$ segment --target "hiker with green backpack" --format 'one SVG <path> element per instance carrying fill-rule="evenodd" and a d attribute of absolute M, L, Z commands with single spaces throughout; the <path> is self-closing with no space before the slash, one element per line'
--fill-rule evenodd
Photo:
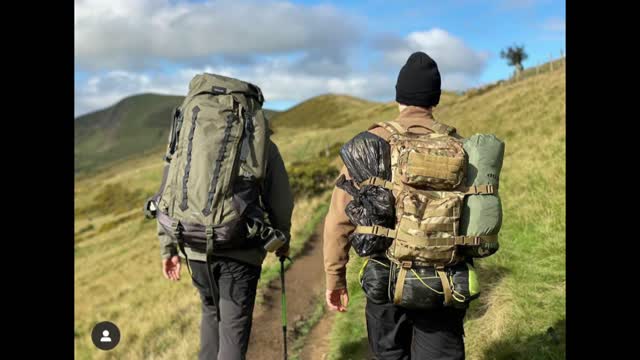
<path fill-rule="evenodd" d="M 498 192 L 498 180 L 504 154 L 504 143 L 491 134 L 476 134 L 468 138 L 461 137 L 454 128 L 434 120 L 433 109 L 439 102 L 441 80 L 436 62 L 422 51 L 411 55 L 400 71 L 396 86 L 396 99 L 400 113 L 395 120 L 377 123 L 345 143 L 339 152 L 344 164 L 332 195 L 330 207 L 325 220 L 323 250 L 326 279 L 326 302 L 330 309 L 342 312 L 347 310 L 349 295 L 347 290 L 346 271 L 350 248 L 366 259 L 359 275 L 359 280 L 366 297 L 365 316 L 370 349 L 377 360 L 406 359 L 452 360 L 465 358 L 463 321 L 470 302 L 479 297 L 479 283 L 473 264 L 473 259 L 493 255 L 498 249 L 497 235 L 502 221 L 502 209 Z"/>
<path fill-rule="evenodd" d="M 264 99 L 260 88 L 250 83 L 227 77 L 206 73 L 197 75 L 191 80 L 187 96 L 173 114 L 162 181 L 159 191 L 145 203 L 145 216 L 156 219 L 162 259 L 162 272 L 167 279 L 174 281 L 180 280 L 183 260 L 187 266 L 202 303 L 199 359 L 220 359 L 229 360 L 244 359 L 249 341 L 257 285 L 267 252 L 273 252 L 282 259 L 288 256 L 293 199 L 285 166 L 277 147 L 270 139 L 271 131 L 262 106 Z"/>

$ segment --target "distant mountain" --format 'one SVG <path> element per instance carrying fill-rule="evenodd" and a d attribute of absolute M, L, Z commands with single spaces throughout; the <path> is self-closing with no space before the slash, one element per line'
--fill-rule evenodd
<path fill-rule="evenodd" d="M 152 94 L 141 94 L 125 98 L 116 104 L 105 109 L 84 115 L 76 118 L 74 123 L 75 133 L 75 174 L 89 172 L 112 162 L 124 159 L 151 151 L 156 151 L 166 145 L 173 109 L 183 101 L 184 97 Z M 274 116 L 277 112 L 265 109 L 268 117 Z"/>

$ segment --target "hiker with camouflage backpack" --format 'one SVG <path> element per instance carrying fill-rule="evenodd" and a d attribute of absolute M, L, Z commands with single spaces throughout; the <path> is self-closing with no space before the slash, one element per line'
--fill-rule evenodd
<path fill-rule="evenodd" d="M 198 291 L 202 304 L 199 359 L 220 359 L 229 360 L 244 359 L 249 341 L 257 285 L 266 253 L 270 250 L 280 257 L 288 256 L 293 199 L 286 170 L 277 146 L 270 140 L 271 130 L 262 108 L 264 99 L 259 88 L 253 84 L 223 76 L 204 73 L 196 76 L 190 82 L 188 95 L 174 113 L 165 160 L 166 164 L 160 189 L 146 204 L 145 212 L 148 216 L 157 218 L 157 228 L 161 246 L 162 272 L 167 279 L 174 281 L 181 280 L 182 257 L 192 274 L 192 282 Z"/>
<path fill-rule="evenodd" d="M 501 207 L 497 193 L 497 182 L 505 145 L 492 135 L 477 134 L 465 140 L 454 128 L 438 122 L 433 117 L 433 108 L 439 103 L 441 79 L 436 62 L 422 51 L 411 55 L 400 71 L 396 86 L 396 99 L 400 113 L 395 120 L 375 124 L 346 143 L 340 152 L 344 164 L 332 195 L 330 207 L 325 220 L 323 250 L 326 279 L 326 302 L 331 310 L 346 312 L 349 299 L 346 277 L 346 267 L 352 246 L 358 256 L 367 257 L 358 277 L 366 297 L 365 316 L 370 349 L 377 360 L 404 359 L 465 359 L 463 320 L 469 303 L 480 294 L 472 258 L 488 256 L 497 251 L 497 235 L 501 222 Z"/>

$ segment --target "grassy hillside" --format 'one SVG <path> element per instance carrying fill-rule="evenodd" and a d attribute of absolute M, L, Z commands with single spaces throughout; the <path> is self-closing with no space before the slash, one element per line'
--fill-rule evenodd
<path fill-rule="evenodd" d="M 564 359 L 565 282 L 565 70 L 554 70 L 516 82 L 503 84 L 481 92 L 469 92 L 464 95 L 444 94 L 435 114 L 437 119 L 457 127 L 462 135 L 469 136 L 477 132 L 494 133 L 507 143 L 500 191 L 505 212 L 500 251 L 492 257 L 478 261 L 482 294 L 469 311 L 465 324 L 468 359 Z M 178 284 L 168 284 L 160 274 L 159 248 L 154 233 L 155 223 L 142 220 L 142 200 L 158 189 L 161 173 L 160 152 L 151 146 L 149 151 L 120 161 L 76 179 L 75 272 L 75 346 L 77 359 L 168 359 L 196 357 L 198 342 L 199 300 L 186 271 Z M 274 138 L 288 167 L 315 162 L 320 154 L 346 141 L 375 122 L 392 119 L 398 114 L 394 103 L 377 103 L 343 96 L 327 95 L 312 99 L 274 117 Z M 352 253 L 347 275 L 352 299 L 347 313 L 337 315 L 331 334 L 332 359 L 362 359 L 366 344 L 363 312 L 364 300 L 356 278 L 362 260 Z M 297 198 L 293 221 L 294 249 L 300 249 L 310 230 L 326 209 L 328 193 L 318 196 Z M 94 324 L 105 319 L 113 320 L 123 332 L 122 344 L 110 352 L 96 351 L 87 335 Z M 275 257 L 269 256 L 262 273 L 267 278 L 275 275 Z M 93 139 L 94 146 L 109 142 Z M 85 142 L 84 151 L 96 151 Z M 166 138 L 160 137 L 158 141 L 163 149 Z M 115 136 L 109 146 L 119 145 Z"/>
<path fill-rule="evenodd" d="M 125 98 L 116 104 L 105 109 L 81 116 L 75 119 L 74 125 L 75 135 L 75 174 L 89 174 L 94 170 L 111 164 L 118 161 L 125 161 L 142 153 L 156 153 L 166 145 L 173 109 L 183 101 L 184 96 L 173 96 L 150 94 L 142 94 Z M 265 110 L 269 118 L 278 112 L 271 110 Z"/>
<path fill-rule="evenodd" d="M 129 97 L 106 109 L 88 114 L 75 119 L 75 173 L 85 173 L 110 163 L 116 160 L 123 159 L 150 150 L 157 150 L 162 148 L 166 142 L 173 109 L 181 103 L 183 97 L 146 94 Z"/>

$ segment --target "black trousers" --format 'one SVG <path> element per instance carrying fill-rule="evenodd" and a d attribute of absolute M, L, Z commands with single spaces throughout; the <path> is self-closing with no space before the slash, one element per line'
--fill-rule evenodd
<path fill-rule="evenodd" d="M 429 311 L 415 311 L 402 308 L 389 303 L 380 305 L 367 301 L 365 310 L 369 345 L 376 360 L 461 360 L 465 358 L 463 321 L 466 311 L 452 308 L 446 308 Z"/>
<path fill-rule="evenodd" d="M 199 292 L 202 303 L 202 310 L 199 360 L 214 360 L 218 359 L 231 360 L 244 360 L 248 345 L 250 336 L 257 284 L 261 273 L 261 267 L 244 263 L 229 258 L 215 257 L 210 261 L 208 270 L 206 262 L 189 260 L 193 275 L 192 282 Z M 217 285 L 219 294 L 216 300 L 218 306 L 215 306 L 211 293 L 207 271 L 211 273 L 211 278 Z M 219 309 L 219 320 L 217 314 L 217 309 Z"/>

